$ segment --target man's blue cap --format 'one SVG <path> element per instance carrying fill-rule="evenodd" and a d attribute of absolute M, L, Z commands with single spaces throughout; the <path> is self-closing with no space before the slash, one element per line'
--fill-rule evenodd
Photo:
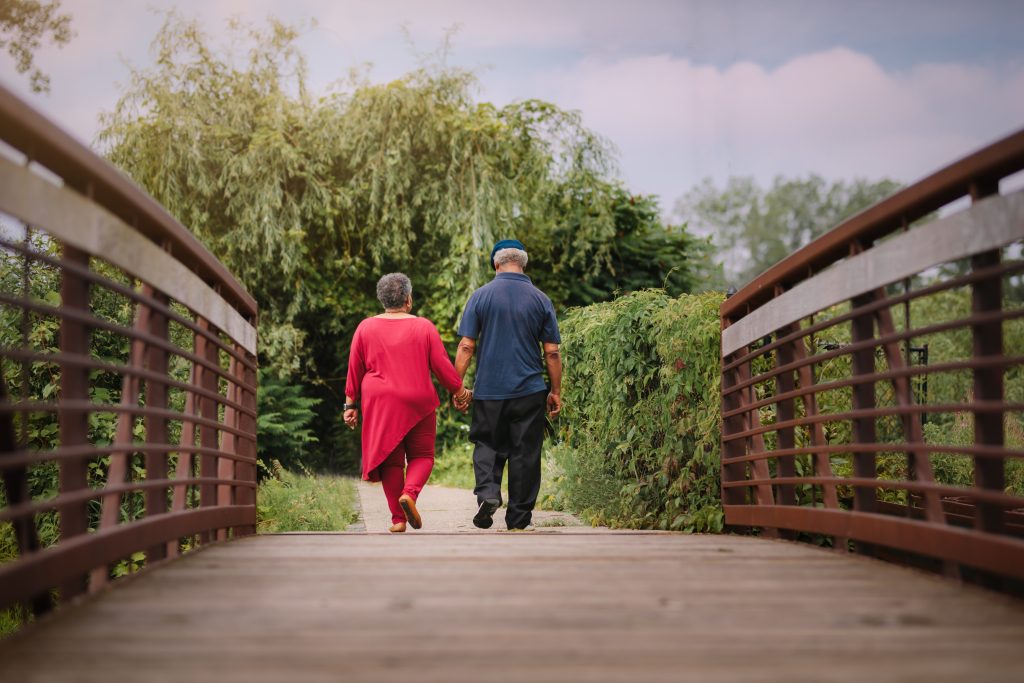
<path fill-rule="evenodd" d="M 494 256 L 500 249 L 512 248 L 526 251 L 525 246 L 520 241 L 512 239 L 505 240 L 502 240 L 496 243 L 493 248 L 490 257 L 490 262 L 493 267 Z"/>

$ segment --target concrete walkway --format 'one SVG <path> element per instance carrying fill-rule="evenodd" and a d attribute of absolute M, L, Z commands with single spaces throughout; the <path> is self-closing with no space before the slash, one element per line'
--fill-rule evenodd
<path fill-rule="evenodd" d="M 419 530 L 408 529 L 407 533 L 507 533 L 504 517 L 504 506 L 495 513 L 493 526 L 488 531 L 475 528 L 471 520 L 477 510 L 475 497 L 471 490 L 427 485 L 421 493 L 417 506 L 423 520 L 423 528 Z M 381 485 L 360 481 L 358 487 L 361 515 L 361 526 L 350 530 L 372 533 L 387 533 L 391 523 L 391 516 Z M 579 533 L 596 531 L 567 512 L 534 511 L 533 520 L 538 533 L 566 532 Z"/>

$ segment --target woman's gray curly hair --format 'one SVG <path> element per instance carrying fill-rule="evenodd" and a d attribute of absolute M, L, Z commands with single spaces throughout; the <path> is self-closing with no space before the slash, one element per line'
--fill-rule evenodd
<path fill-rule="evenodd" d="M 395 309 L 403 307 L 407 298 L 412 292 L 412 284 L 409 278 L 403 273 L 389 273 L 379 279 L 376 289 L 377 298 L 385 309 Z"/>
<path fill-rule="evenodd" d="M 503 248 L 494 253 L 493 262 L 495 268 L 508 263 L 517 263 L 521 268 L 525 269 L 528 262 L 528 256 L 526 251 L 515 248 Z"/>

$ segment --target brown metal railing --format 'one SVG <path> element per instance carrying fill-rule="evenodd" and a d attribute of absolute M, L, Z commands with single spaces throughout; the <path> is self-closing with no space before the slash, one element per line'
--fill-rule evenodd
<path fill-rule="evenodd" d="M 256 306 L 254 300 L 223 266 L 162 207 L 111 166 L 0 87 L 0 470 L 3 486 L 0 513 L 0 550 L 9 555 L 0 566 L 0 608 L 38 614 L 81 594 L 101 589 L 109 580 L 202 544 L 256 531 Z"/>
<path fill-rule="evenodd" d="M 838 547 L 909 562 L 954 574 L 1024 580 L 1024 260 L 1024 192 L 1000 193 L 1000 181 L 1024 168 L 1023 130 L 969 156 L 856 215 L 762 274 L 722 304 L 722 494 L 727 524 L 765 529 L 789 537 L 809 535 Z M 934 212 L 963 197 L 966 208 L 935 219 Z"/>

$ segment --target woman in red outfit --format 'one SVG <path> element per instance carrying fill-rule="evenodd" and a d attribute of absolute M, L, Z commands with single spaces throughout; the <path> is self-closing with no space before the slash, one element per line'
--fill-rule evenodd
<path fill-rule="evenodd" d="M 436 408 L 441 405 L 431 380 L 431 372 L 446 390 L 453 393 L 458 409 L 467 410 L 472 393 L 463 387 L 434 324 L 429 320 L 412 315 L 412 286 L 408 277 L 399 272 L 382 276 L 377 285 L 377 295 L 386 312 L 362 321 L 355 332 L 350 350 L 344 419 L 348 427 L 355 428 L 361 408 L 363 417 L 362 442 L 362 479 L 370 481 L 381 481 L 392 516 L 391 532 L 405 532 L 407 523 L 417 530 L 422 525 L 415 503 L 433 468 L 436 430 Z"/>

